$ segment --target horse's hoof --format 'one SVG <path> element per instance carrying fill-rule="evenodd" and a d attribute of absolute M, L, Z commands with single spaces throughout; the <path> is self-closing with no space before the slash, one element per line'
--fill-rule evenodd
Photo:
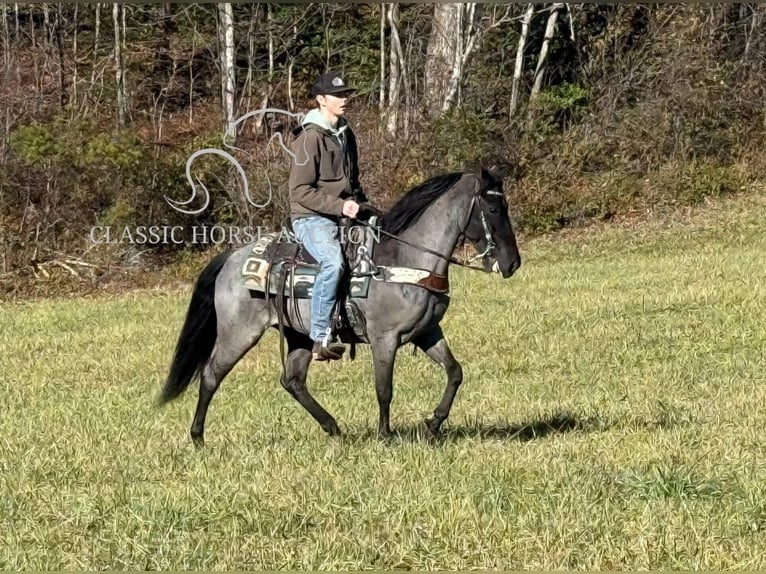
<path fill-rule="evenodd" d="M 329 436 L 337 437 L 342 436 L 342 432 L 340 428 L 335 424 L 324 430 L 326 430 L 326 431 Z"/>
<path fill-rule="evenodd" d="M 193 444 L 196 448 L 200 448 L 204 447 L 204 437 L 201 435 L 198 436 L 192 435 L 191 438 Z"/>
<path fill-rule="evenodd" d="M 423 424 L 425 432 L 427 438 L 431 440 L 435 440 L 440 439 L 441 435 L 439 427 L 433 419 L 429 418 L 425 419 Z"/>
<path fill-rule="evenodd" d="M 377 433 L 378 439 L 384 442 L 388 442 L 392 440 L 395 436 L 393 432 L 389 429 L 379 429 Z"/>

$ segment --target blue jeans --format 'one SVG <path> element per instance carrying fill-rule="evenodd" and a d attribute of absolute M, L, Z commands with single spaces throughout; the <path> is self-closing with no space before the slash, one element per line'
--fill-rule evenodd
<path fill-rule="evenodd" d="M 335 304 L 338 285 L 344 266 L 340 242 L 338 236 L 338 228 L 336 223 L 329 219 L 321 216 L 309 216 L 296 219 L 292 225 L 296 236 L 308 253 L 319 263 L 320 269 L 316 277 L 312 292 L 310 338 L 315 341 L 321 341 L 331 334 L 331 316 Z"/>

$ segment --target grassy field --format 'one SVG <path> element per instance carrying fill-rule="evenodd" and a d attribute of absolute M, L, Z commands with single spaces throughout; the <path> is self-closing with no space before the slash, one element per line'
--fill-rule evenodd
<path fill-rule="evenodd" d="M 195 450 L 187 437 L 197 388 L 160 412 L 152 403 L 164 377 L 189 295 L 140 293 L 110 298 L 1 305 L 0 311 L 0 569 L 228 569 L 505 568 L 509 569 L 766 568 L 766 196 L 724 201 L 684 216 L 589 229 L 521 242 L 524 264 L 513 280 L 455 271 L 453 304 L 444 329 L 465 370 L 465 381 L 440 445 L 420 440 L 416 425 L 434 408 L 445 383 L 442 373 L 421 354 L 399 353 L 392 418 L 399 437 L 387 445 L 374 439 L 377 410 L 367 349 L 355 361 L 312 367 L 311 388 L 338 420 L 346 436 L 330 440 L 278 384 L 277 338 L 273 333 L 233 371 L 212 403 L 204 450 Z"/>

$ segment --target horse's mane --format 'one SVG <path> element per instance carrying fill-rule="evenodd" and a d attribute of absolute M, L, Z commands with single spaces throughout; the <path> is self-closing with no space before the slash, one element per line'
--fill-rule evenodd
<path fill-rule="evenodd" d="M 416 222 L 426 209 L 431 204 L 457 183 L 464 173 L 459 172 L 453 172 L 432 178 L 411 189 L 400 199 L 392 207 L 380 220 L 380 225 L 384 231 L 393 234 L 399 234 Z"/>

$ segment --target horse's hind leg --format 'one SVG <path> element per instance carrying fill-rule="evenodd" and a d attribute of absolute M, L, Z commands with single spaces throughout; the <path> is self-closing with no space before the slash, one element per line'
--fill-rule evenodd
<path fill-rule="evenodd" d="M 240 330 L 219 330 L 219 335 L 210 358 L 203 368 L 200 379 L 199 396 L 194 418 L 190 432 L 191 438 L 195 445 L 200 446 L 204 445 L 204 427 L 208 409 L 211 401 L 220 384 L 234 366 L 260 339 L 266 327 L 265 325 L 260 329 L 254 329 L 249 332 L 244 327 Z"/>
<path fill-rule="evenodd" d="M 312 359 L 312 351 L 313 341 L 308 337 L 294 331 L 286 332 L 288 347 L 288 353 L 285 372 L 280 379 L 282 385 L 311 415 L 329 435 L 340 435 L 341 431 L 336 421 L 311 395 L 306 384 L 307 372 Z"/>
<path fill-rule="evenodd" d="M 425 424 L 429 432 L 434 436 L 438 435 L 441 426 L 448 417 L 458 389 L 463 380 L 463 373 L 461 365 L 454 357 L 446 342 L 440 327 L 437 328 L 414 341 L 416 345 L 428 355 L 431 359 L 442 367 L 446 372 L 448 380 L 441 401 L 434 411 L 433 417 L 426 419 Z"/>

